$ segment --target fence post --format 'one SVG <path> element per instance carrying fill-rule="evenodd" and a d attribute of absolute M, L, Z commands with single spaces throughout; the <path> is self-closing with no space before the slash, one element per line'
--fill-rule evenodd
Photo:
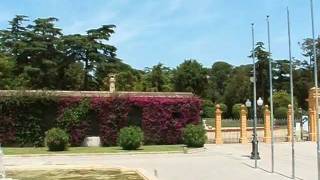
<path fill-rule="evenodd" d="M 215 144 L 223 144 L 222 135 L 222 129 L 221 125 L 222 117 L 222 112 L 220 108 L 221 108 L 219 104 L 216 105 L 215 118 Z"/>
<path fill-rule="evenodd" d="M 247 132 L 247 114 L 248 114 L 246 109 L 244 105 L 241 105 L 240 116 L 240 143 L 242 144 L 246 144 L 248 143 Z"/>
<path fill-rule="evenodd" d="M 271 112 L 270 114 L 269 106 L 267 105 L 265 106 L 264 119 L 264 135 L 263 142 L 267 143 L 271 143 L 271 136 L 270 121 L 271 117 L 270 119 Z"/>
<path fill-rule="evenodd" d="M 287 121 L 287 141 L 290 142 L 291 142 L 292 138 L 291 140 L 292 136 L 291 132 L 292 126 L 291 122 L 292 120 L 292 107 L 290 103 L 288 106 Z"/>

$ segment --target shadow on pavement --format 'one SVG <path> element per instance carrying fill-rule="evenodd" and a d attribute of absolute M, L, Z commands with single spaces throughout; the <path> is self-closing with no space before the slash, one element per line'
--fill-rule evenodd
<path fill-rule="evenodd" d="M 289 179 L 293 179 L 292 178 L 291 176 L 288 176 L 279 172 L 276 172 L 275 170 L 274 174 L 276 174 L 284 177 Z M 272 173 L 271 171 L 264 169 L 260 167 L 257 168 L 268 173 Z M 249 167 L 255 169 L 255 167 L 251 165 L 246 163 L 241 163 L 244 164 L 244 165 Z M 298 180 L 304 180 L 302 178 L 296 177 L 294 178 Z"/>

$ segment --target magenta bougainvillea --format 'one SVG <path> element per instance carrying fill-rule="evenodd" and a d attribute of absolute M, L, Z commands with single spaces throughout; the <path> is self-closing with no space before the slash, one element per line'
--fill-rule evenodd
<path fill-rule="evenodd" d="M 153 97 L 130 97 L 130 102 L 135 105 L 143 108 L 142 126 L 145 136 L 145 143 L 150 144 L 174 144 L 181 143 L 181 132 L 183 127 L 190 123 L 197 124 L 199 123 L 201 101 L 197 98 L 175 98 Z"/>
<path fill-rule="evenodd" d="M 129 103 L 128 98 L 120 97 L 103 98 L 99 97 L 94 97 L 96 98 L 92 98 L 91 104 L 92 108 L 96 110 L 98 120 L 100 128 L 99 132 L 102 144 L 106 146 L 111 146 L 116 144 L 118 133 L 119 132 L 121 128 L 125 127 L 128 123 L 127 118 L 129 107 Z"/>
<path fill-rule="evenodd" d="M 127 126 L 132 125 L 132 109 L 139 109 L 139 122 L 135 125 L 140 125 L 144 133 L 144 144 L 174 144 L 181 143 L 181 135 L 182 129 L 188 124 L 198 124 L 200 120 L 201 99 L 194 97 L 153 97 L 115 96 L 113 97 L 93 97 L 89 98 L 75 97 L 69 97 L 57 98 L 49 103 L 42 103 L 47 101 L 37 100 L 35 104 L 34 111 L 22 111 L 25 113 L 13 113 L 21 111 L 21 102 L 27 101 L 23 99 L 7 107 L 7 101 L 0 102 L 0 105 L 4 107 L 2 115 L 0 117 L 0 143 L 20 145 L 19 143 L 34 141 L 38 138 L 40 145 L 44 137 L 44 132 L 53 127 L 65 128 L 70 135 L 70 143 L 74 146 L 79 146 L 88 134 L 92 124 L 93 117 L 97 119 L 99 135 L 101 139 L 102 144 L 106 146 L 112 146 L 117 144 L 117 139 L 120 129 Z M 37 131 L 27 131 L 33 133 L 32 138 L 28 137 L 25 133 L 20 135 L 16 133 L 22 129 L 29 130 L 30 121 L 35 119 L 34 124 L 45 124 L 38 127 Z M 56 116 L 49 118 L 45 112 L 39 108 L 48 109 L 52 106 L 57 107 Z M 89 109 L 95 115 L 88 118 Z M 34 107 L 26 104 L 27 109 L 31 109 Z M 25 119 L 29 119 L 28 123 L 22 123 Z M 6 109 L 13 111 L 9 113 Z"/>
<path fill-rule="evenodd" d="M 142 128 L 144 132 L 145 140 L 145 144 L 172 144 L 181 143 L 181 129 L 190 123 L 198 124 L 200 115 L 199 114 L 201 101 L 197 98 L 179 98 L 157 97 L 119 97 L 105 98 L 97 97 L 92 99 L 92 108 L 96 110 L 100 124 L 100 136 L 103 144 L 107 146 L 115 145 L 116 143 L 118 133 L 120 129 L 128 125 L 128 112 L 130 111 L 130 107 L 135 106 L 142 108 Z"/>

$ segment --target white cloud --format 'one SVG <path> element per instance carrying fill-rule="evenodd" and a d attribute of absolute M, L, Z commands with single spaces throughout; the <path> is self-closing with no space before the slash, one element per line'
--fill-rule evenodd
<path fill-rule="evenodd" d="M 89 29 L 96 28 L 104 24 L 112 24 L 113 19 L 117 16 L 117 12 L 113 11 L 101 11 L 99 12 L 93 13 L 92 16 L 85 18 L 80 17 L 74 18 L 74 21 L 69 25 L 62 25 L 64 26 L 63 29 L 64 33 L 69 34 L 80 33 L 84 33 Z"/>

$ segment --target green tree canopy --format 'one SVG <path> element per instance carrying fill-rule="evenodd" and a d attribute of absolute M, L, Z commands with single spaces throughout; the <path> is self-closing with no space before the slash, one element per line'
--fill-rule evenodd
<path fill-rule="evenodd" d="M 186 60 L 181 64 L 176 69 L 173 74 L 173 78 L 174 86 L 175 91 L 187 91 L 192 92 L 199 96 L 204 97 L 205 95 L 205 90 L 207 87 L 207 73 L 201 64 L 196 61 L 197 60 Z"/>
<path fill-rule="evenodd" d="M 211 69 L 209 71 L 209 82 L 207 91 L 209 98 L 213 100 L 214 101 L 221 101 L 226 89 L 227 83 L 231 75 L 233 69 L 232 65 L 229 64 L 225 62 L 220 61 L 213 64 Z"/>

